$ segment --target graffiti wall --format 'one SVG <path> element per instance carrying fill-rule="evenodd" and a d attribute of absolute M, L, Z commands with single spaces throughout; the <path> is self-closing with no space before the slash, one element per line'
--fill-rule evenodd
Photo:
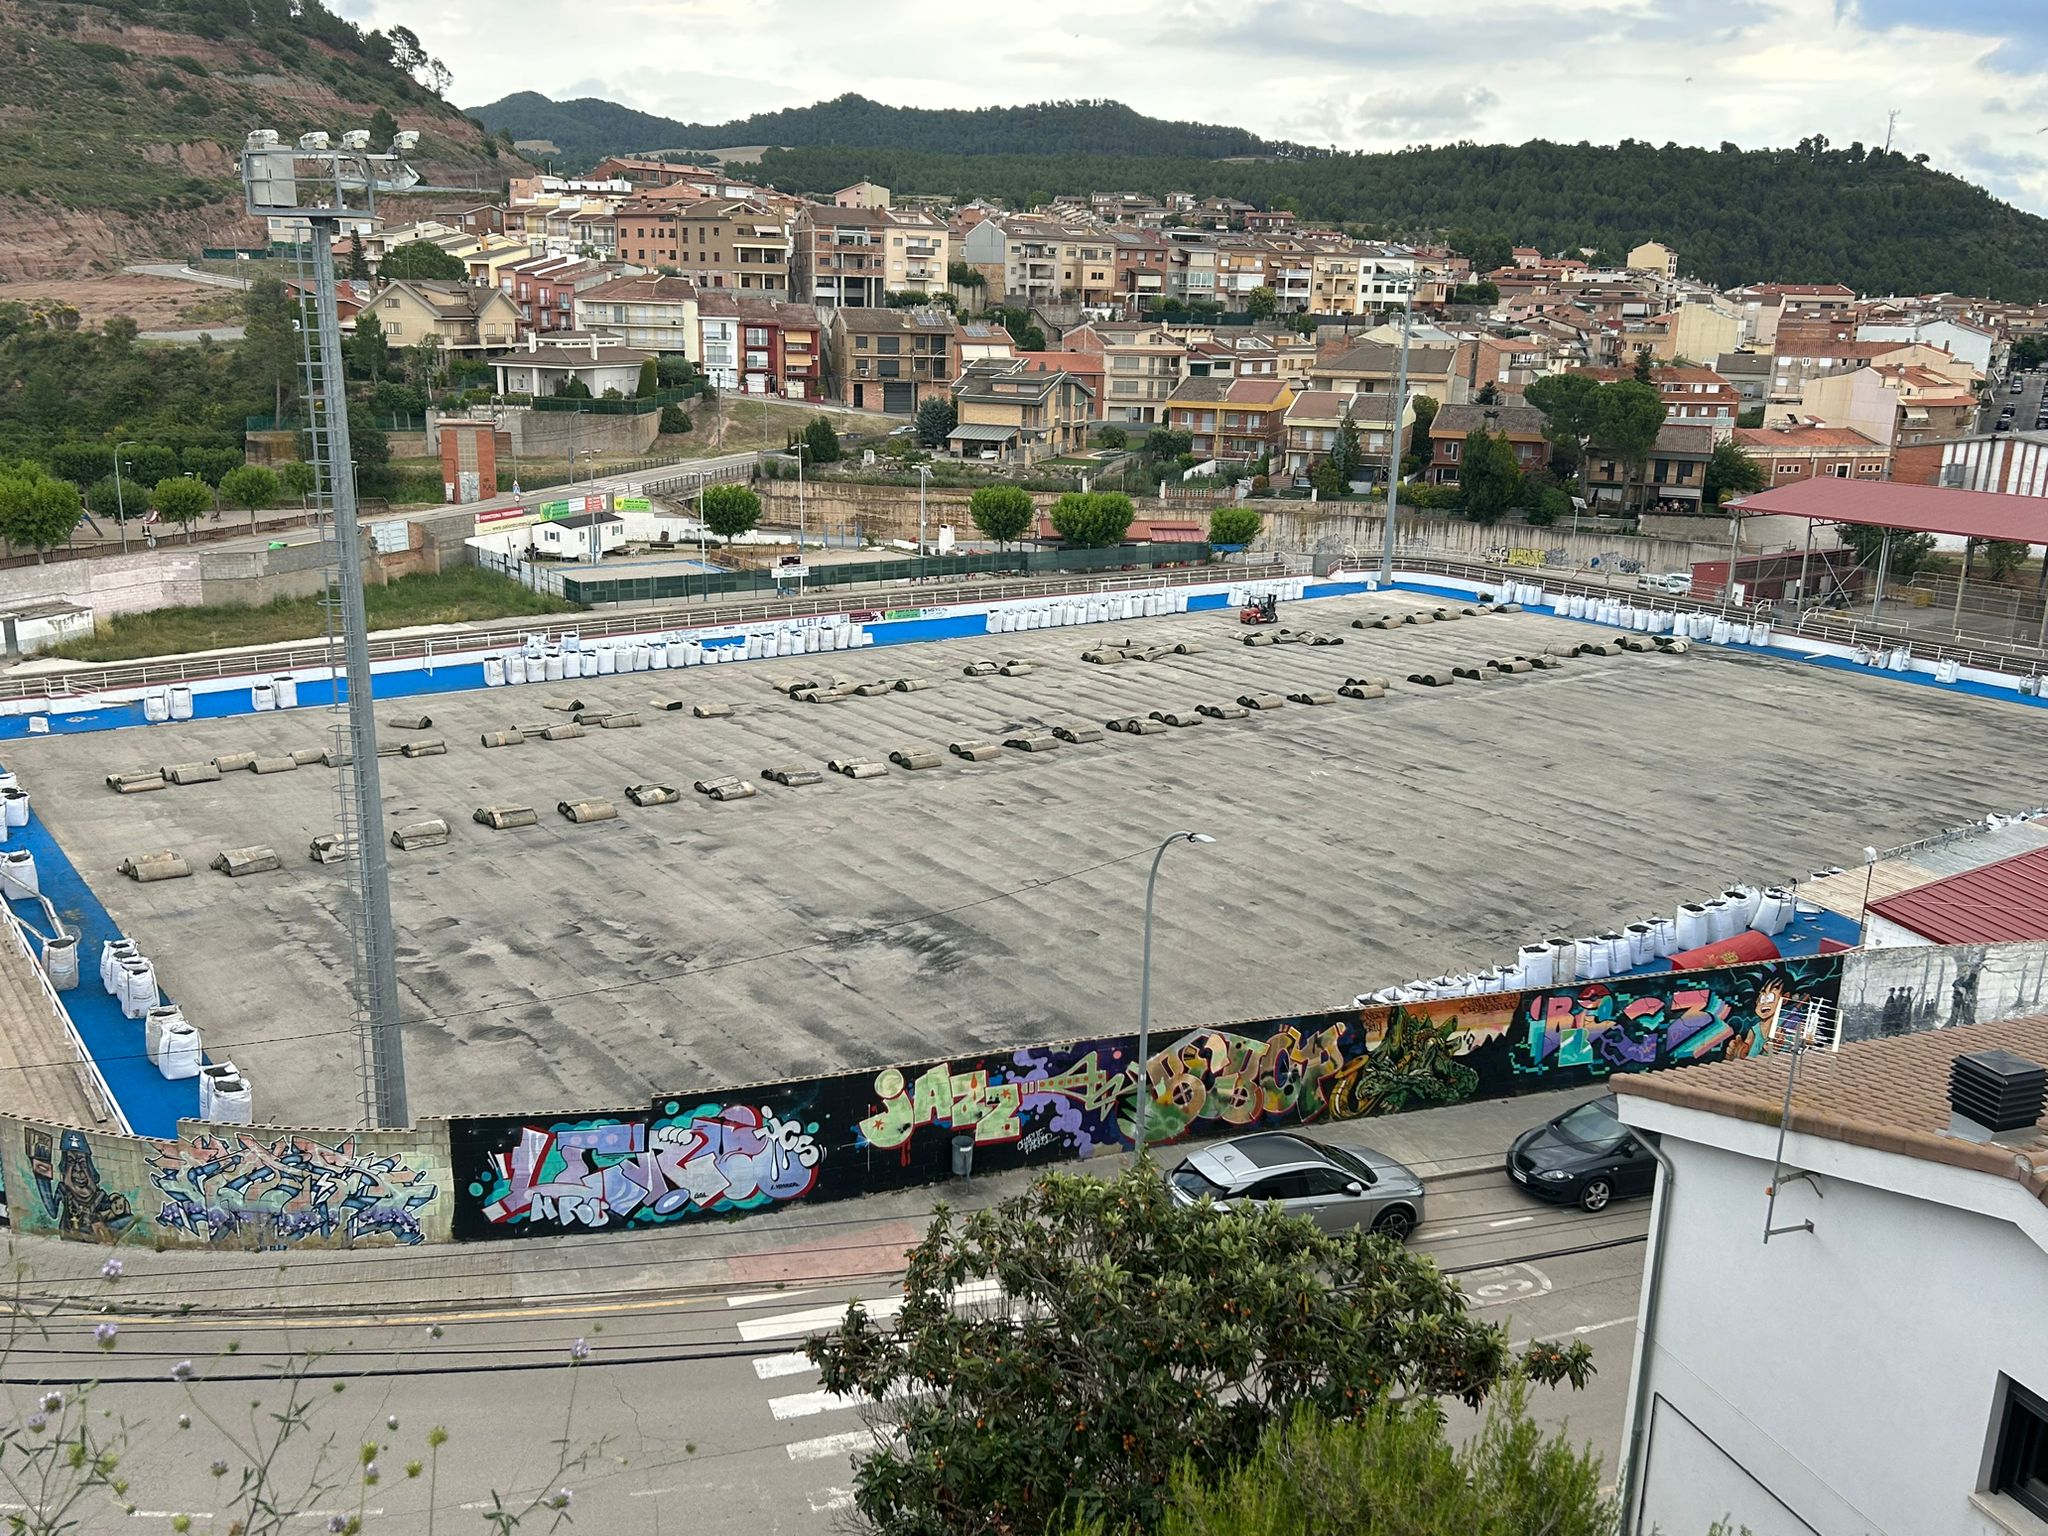
<path fill-rule="evenodd" d="M 1134 1037 L 1123 1035 L 830 1075 L 720 1094 L 666 1095 L 646 1108 L 577 1116 L 472 1118 L 448 1122 L 455 1239 L 483 1240 L 672 1225 L 801 1200 L 826 1201 L 939 1180 L 949 1175 L 956 1138 L 971 1142 L 978 1172 L 1049 1164 L 1131 1145 L 1138 1073 Z M 1156 1144 L 1261 1126 L 1307 1125 L 1601 1080 L 1606 1076 L 1759 1053 L 1768 1022 L 1791 995 L 1837 1000 L 1843 959 L 1832 956 L 1389 1008 L 1359 1009 L 1158 1034 L 1142 1071 L 1149 1139 Z"/>
<path fill-rule="evenodd" d="M 1937 946 L 1893 946 L 1853 952 L 1847 956 L 1840 991 L 1843 1039 L 1856 1041 L 1971 1023 L 1990 1022 L 2048 1011 L 2048 944 L 2034 942 L 1990 945 Z"/>
<path fill-rule="evenodd" d="M 298 1132 L 193 1126 L 174 1141 L 130 1138 L 8 1119 L 0 1121 L 0 1164 L 7 1188 L 16 1192 L 10 1213 L 18 1229 L 80 1241 L 204 1246 L 256 1250 L 414 1245 L 447 1239 L 451 1204 L 447 1196 L 445 1132 L 435 1123 L 414 1132 Z"/>

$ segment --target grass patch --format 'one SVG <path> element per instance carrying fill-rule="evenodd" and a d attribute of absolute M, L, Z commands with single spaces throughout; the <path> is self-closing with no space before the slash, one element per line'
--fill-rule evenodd
<path fill-rule="evenodd" d="M 325 637 L 327 616 L 319 598 L 279 598 L 262 607 L 212 606 L 179 607 L 117 616 L 102 622 L 93 634 L 38 653 L 73 660 L 106 663 L 240 646 L 274 644 Z M 468 623 L 497 618 L 570 612 L 575 605 L 529 590 L 495 572 L 466 568 L 443 573 L 408 576 L 386 585 L 365 588 L 369 622 L 372 631 L 445 623 Z"/>

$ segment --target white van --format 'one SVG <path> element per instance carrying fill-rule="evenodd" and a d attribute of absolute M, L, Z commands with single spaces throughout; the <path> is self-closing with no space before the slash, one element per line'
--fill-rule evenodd
<path fill-rule="evenodd" d="M 1674 595 L 1690 595 L 1692 587 L 1692 575 L 1688 570 L 1662 573 L 1644 573 L 1638 577 L 1638 589 L 1643 590 L 1661 592 Z"/>

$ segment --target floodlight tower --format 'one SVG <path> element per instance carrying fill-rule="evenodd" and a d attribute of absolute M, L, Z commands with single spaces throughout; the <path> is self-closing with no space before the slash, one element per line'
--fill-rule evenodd
<path fill-rule="evenodd" d="M 355 870 L 352 900 L 345 909 L 353 957 L 364 1123 L 401 1127 L 409 1123 L 364 596 L 361 583 L 359 526 L 332 253 L 333 229 L 344 220 L 368 224 L 377 192 L 409 191 L 420 179 L 402 158 L 417 144 L 417 132 L 399 132 L 387 150 L 372 153 L 366 130 L 343 132 L 337 149 L 326 132 L 308 132 L 287 148 L 273 129 L 250 132 L 241 159 L 247 213 L 253 218 L 303 221 L 310 234 L 312 313 L 302 313 L 307 418 L 317 490 L 329 498 L 329 668 L 334 680 L 338 845 Z"/>

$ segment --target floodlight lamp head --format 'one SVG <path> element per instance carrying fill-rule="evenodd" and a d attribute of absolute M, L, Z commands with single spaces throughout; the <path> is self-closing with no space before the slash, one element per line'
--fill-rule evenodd
<path fill-rule="evenodd" d="M 417 130 L 401 130 L 394 135 L 391 147 L 392 152 L 398 154 L 409 153 L 417 147 L 420 135 Z"/>
<path fill-rule="evenodd" d="M 352 129 L 344 132 L 341 136 L 342 147 L 346 150 L 359 153 L 368 150 L 369 137 L 368 130 Z"/>
<path fill-rule="evenodd" d="M 303 151 L 312 152 L 326 151 L 330 146 L 330 136 L 326 131 L 314 130 L 301 135 L 298 140 L 298 148 Z"/>
<path fill-rule="evenodd" d="M 248 133 L 244 144 L 248 150 L 257 151 L 276 149 L 280 144 L 280 136 L 276 130 L 268 129 L 257 129 Z"/>

